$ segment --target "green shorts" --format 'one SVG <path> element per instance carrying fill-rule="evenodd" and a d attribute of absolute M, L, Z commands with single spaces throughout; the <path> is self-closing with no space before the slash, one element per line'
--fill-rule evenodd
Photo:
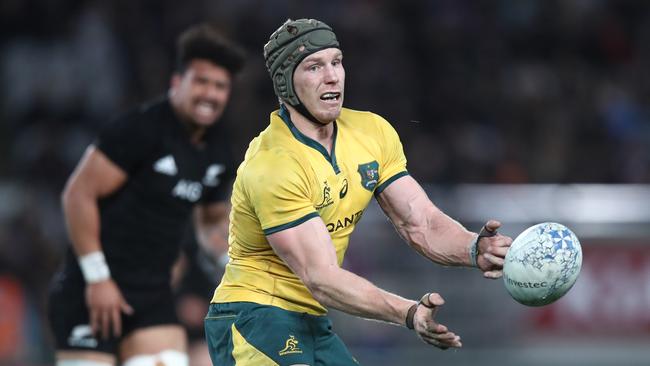
<path fill-rule="evenodd" d="M 234 365 L 243 366 L 291 365 L 330 366 L 358 366 L 357 362 L 340 339 L 332 330 L 331 321 L 325 316 L 317 316 L 284 310 L 280 308 L 247 302 L 234 302 L 230 303 L 211 304 L 205 320 L 205 332 L 213 365 L 218 366 Z"/>

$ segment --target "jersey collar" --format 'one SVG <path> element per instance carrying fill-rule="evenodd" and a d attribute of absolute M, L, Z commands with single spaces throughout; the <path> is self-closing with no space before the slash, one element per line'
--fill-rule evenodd
<path fill-rule="evenodd" d="M 280 105 L 279 115 L 287 126 L 295 138 L 302 143 L 320 152 L 330 164 L 337 175 L 340 171 L 337 162 L 335 153 L 338 129 L 336 121 L 333 122 L 333 139 L 331 156 L 323 145 L 300 132 L 291 120 L 289 112 L 284 105 Z"/>

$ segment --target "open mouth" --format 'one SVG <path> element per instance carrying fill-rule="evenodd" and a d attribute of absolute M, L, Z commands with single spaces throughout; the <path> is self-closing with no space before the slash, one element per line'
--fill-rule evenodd
<path fill-rule="evenodd" d="M 196 104 L 196 109 L 198 113 L 205 115 L 209 115 L 215 113 L 217 110 L 217 106 L 215 103 L 207 102 L 202 101 Z"/>
<path fill-rule="evenodd" d="M 341 96 L 341 93 L 339 92 L 329 92 L 322 94 L 320 97 L 321 100 L 328 101 L 339 101 Z"/>

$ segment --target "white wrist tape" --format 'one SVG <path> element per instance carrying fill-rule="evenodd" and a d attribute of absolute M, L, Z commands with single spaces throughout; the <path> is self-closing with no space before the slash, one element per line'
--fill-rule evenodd
<path fill-rule="evenodd" d="M 108 279 L 111 277 L 109 268 L 106 262 L 103 252 L 99 251 L 97 251 L 81 256 L 79 259 L 79 264 L 86 283 L 91 284 L 97 283 Z"/>

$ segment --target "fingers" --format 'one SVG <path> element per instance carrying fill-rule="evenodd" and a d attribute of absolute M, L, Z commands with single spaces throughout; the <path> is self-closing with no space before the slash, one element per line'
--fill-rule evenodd
<path fill-rule="evenodd" d="M 436 293 L 429 293 L 422 297 L 420 301 L 421 306 L 417 308 L 415 329 L 420 338 L 425 342 L 442 349 L 446 349 L 452 347 L 462 347 L 461 338 L 452 332 L 444 325 L 435 322 L 434 318 L 441 305 L 445 303 L 443 297 Z"/>
<path fill-rule="evenodd" d="M 497 266 L 498 267 L 502 267 L 504 264 L 504 260 L 505 254 L 502 256 L 496 256 L 492 254 L 488 253 L 484 253 L 483 256 L 486 259 L 492 264 Z"/>
<path fill-rule="evenodd" d="M 110 312 L 111 321 L 113 330 L 113 334 L 115 337 L 119 337 L 122 333 L 122 328 L 121 317 L 120 308 L 116 307 L 113 307 Z"/>
<path fill-rule="evenodd" d="M 92 334 L 97 334 L 100 328 L 100 326 L 99 322 L 100 316 L 99 317 L 100 312 L 90 307 L 89 312 L 89 320 L 91 328 Z"/>
<path fill-rule="evenodd" d="M 102 310 L 101 312 L 100 310 L 101 335 L 103 339 L 107 339 L 109 338 L 109 334 L 111 319 L 111 312 L 108 310 Z"/>
<path fill-rule="evenodd" d="M 497 231 L 501 226 L 501 224 L 499 221 L 495 220 L 490 220 L 484 225 L 485 229 L 491 233 L 493 233 Z"/>
<path fill-rule="evenodd" d="M 443 339 L 424 336 L 420 338 L 427 343 L 437 347 L 444 350 L 451 347 L 458 348 L 462 347 L 462 343 L 460 337 L 450 332 L 450 336 Z"/>
<path fill-rule="evenodd" d="M 442 349 L 446 349 L 452 347 L 459 348 L 457 347 L 462 347 L 460 336 L 456 335 L 455 333 L 448 331 L 447 327 L 438 323 L 437 325 L 428 331 L 421 334 L 421 338 L 427 343 L 435 346 Z"/>
<path fill-rule="evenodd" d="M 493 241 L 487 249 L 486 253 L 499 257 L 503 258 L 506 255 L 509 248 L 509 242 L 506 237 L 499 237 L 498 239 Z"/>
<path fill-rule="evenodd" d="M 93 333 L 107 340 L 110 336 L 118 337 L 122 335 L 122 312 L 131 316 L 134 312 L 133 308 L 126 302 L 117 288 L 103 287 L 92 288 L 88 293 L 88 314 L 90 326 Z"/>
<path fill-rule="evenodd" d="M 435 293 L 428 293 L 423 296 L 421 300 L 421 304 L 428 308 L 433 308 L 437 306 L 440 306 L 444 304 L 444 300 L 439 294 Z"/>
<path fill-rule="evenodd" d="M 442 336 L 445 334 L 450 334 L 449 329 L 444 325 L 438 323 L 434 323 L 434 326 L 429 329 L 428 332 L 434 336 L 437 335 L 441 338 L 445 338 Z"/>
<path fill-rule="evenodd" d="M 480 257 L 482 260 L 479 261 L 479 267 L 483 272 L 484 277 L 490 279 L 499 279 L 502 275 L 502 270 L 504 266 L 505 262 L 505 254 L 502 254 L 502 250 L 494 251 L 499 255 L 495 255 L 488 253 L 483 253 Z M 507 252 L 507 248 L 503 249 Z"/>
<path fill-rule="evenodd" d="M 134 312 L 133 308 L 122 298 L 121 298 L 119 306 L 113 307 L 111 312 L 113 328 L 113 332 L 114 336 L 118 337 L 122 334 L 122 330 L 121 315 L 122 312 L 128 315 L 132 315 Z"/>
<path fill-rule="evenodd" d="M 90 324 L 93 334 L 101 334 L 102 339 L 109 339 L 110 333 L 111 329 L 113 336 L 118 337 L 122 334 L 122 319 L 121 314 L 122 312 L 128 315 L 133 315 L 134 311 L 130 305 L 124 301 L 118 306 L 113 306 L 97 309 L 92 307 L 89 312 L 89 317 Z"/>
<path fill-rule="evenodd" d="M 113 333 L 115 337 L 119 337 L 122 333 L 121 312 L 131 316 L 134 312 L 133 308 L 123 299 L 121 299 L 119 306 L 112 309 L 112 313 Z"/>
<path fill-rule="evenodd" d="M 134 311 L 132 307 L 127 302 L 123 300 L 120 306 L 122 312 L 128 315 L 133 315 Z"/>
<path fill-rule="evenodd" d="M 503 270 L 493 270 L 491 271 L 487 271 L 483 273 L 483 276 L 488 279 L 497 279 L 501 278 L 503 274 Z"/>
<path fill-rule="evenodd" d="M 503 267 L 506 255 L 512 242 L 512 238 L 497 233 L 496 231 L 501 225 L 500 221 L 493 220 L 489 220 L 479 234 L 483 240 L 480 240 L 478 252 L 481 253 L 477 259 L 478 267 L 483 271 L 486 278 L 497 278 L 501 277 L 500 271 Z M 484 235 L 485 232 L 489 235 Z"/>
<path fill-rule="evenodd" d="M 109 307 L 97 310 L 94 309 L 90 311 L 90 323 L 93 334 L 100 334 L 103 339 L 108 339 L 112 330 L 113 336 L 118 337 L 122 334 L 121 312 L 119 307 Z"/>

